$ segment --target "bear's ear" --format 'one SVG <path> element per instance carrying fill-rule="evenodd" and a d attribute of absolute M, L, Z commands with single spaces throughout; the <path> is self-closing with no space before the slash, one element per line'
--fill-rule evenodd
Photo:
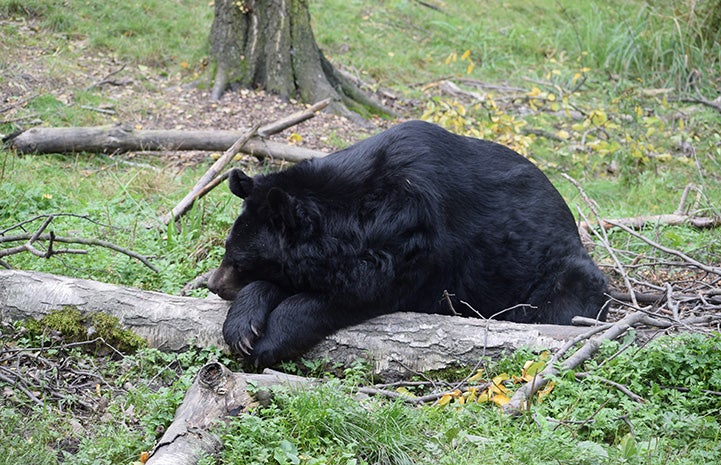
<path fill-rule="evenodd" d="M 295 231 L 300 222 L 299 213 L 296 208 L 296 200 L 286 192 L 277 187 L 273 187 L 268 191 L 267 200 L 270 212 L 270 219 L 272 224 L 283 232 L 290 232 Z"/>
<path fill-rule="evenodd" d="M 230 171 L 228 178 L 229 188 L 232 193 L 243 199 L 247 198 L 250 194 L 254 186 L 254 182 L 252 178 L 248 176 L 240 170 L 235 168 Z"/>

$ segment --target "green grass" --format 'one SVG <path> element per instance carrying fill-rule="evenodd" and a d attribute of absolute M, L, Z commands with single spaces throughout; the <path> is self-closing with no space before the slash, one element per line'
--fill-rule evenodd
<path fill-rule="evenodd" d="M 191 0 L 138 0 L 116 3 L 75 0 L 1 0 L 0 5 L 0 16 L 12 18 L 30 18 L 39 20 L 39 27 L 50 33 L 47 37 L 55 44 L 59 52 L 72 55 L 79 53 L 78 48 L 84 48 L 88 45 L 99 52 L 110 54 L 123 61 L 130 61 L 160 68 L 178 66 L 182 63 L 197 63 L 207 52 L 205 45 L 213 12 L 212 7 L 208 2 L 195 2 Z"/>
<path fill-rule="evenodd" d="M 467 63 L 459 63 L 454 67 L 447 67 L 444 62 L 451 53 L 469 51 L 476 66 L 470 76 L 487 82 L 522 81 L 524 77 L 541 77 L 539 64 L 551 58 L 572 64 L 578 63 L 603 73 L 613 73 L 623 80 L 642 80 L 649 86 L 685 88 L 691 70 L 701 70 L 706 80 L 718 73 L 721 45 L 703 35 L 700 28 L 703 12 L 689 13 L 675 2 L 663 1 L 650 5 L 643 1 L 581 2 L 547 0 L 528 3 L 495 1 L 481 5 L 472 1 L 436 2 L 443 7 L 441 12 L 422 7 L 418 3 L 398 0 L 372 6 L 362 1 L 328 0 L 311 4 L 316 36 L 326 52 L 337 61 L 350 66 L 387 85 L 423 83 L 443 75 L 466 73 Z"/>
<path fill-rule="evenodd" d="M 701 391 L 721 388 L 719 347 L 721 338 L 696 335 L 656 340 L 646 347 L 625 352 L 608 363 L 603 362 L 619 349 L 618 343 L 607 344 L 598 358 L 589 364 L 589 368 L 599 364 L 597 376 L 623 383 L 647 401 L 641 405 L 594 378 L 579 382 L 565 376 L 558 378 L 552 395 L 522 418 L 510 418 L 488 404 L 469 404 L 461 406 L 409 408 L 398 403 L 375 399 L 358 400 L 348 396 L 348 383 L 331 382 L 310 391 L 280 393 L 272 405 L 232 421 L 224 436 L 226 447 L 219 463 L 258 463 L 275 459 L 275 463 L 403 464 L 410 463 L 466 464 L 486 462 L 537 464 L 556 463 L 584 464 L 619 463 L 645 464 L 710 462 L 721 457 L 718 417 L 721 402 L 717 396 Z M 517 373 L 529 354 L 520 353 L 511 360 L 489 367 L 495 372 Z M 667 388 L 681 379 L 689 393 Z M 629 365 L 638 368 L 629 372 Z"/>
<path fill-rule="evenodd" d="M 708 391 L 721 392 L 721 336 L 690 335 L 660 338 L 642 347 L 631 347 L 617 354 L 622 342 L 606 343 L 597 356 L 583 367 L 594 375 L 578 381 L 569 372 L 557 377 L 553 391 L 529 412 L 515 418 L 503 414 L 497 406 L 488 403 L 478 404 L 410 407 L 388 399 L 355 397 L 355 389 L 367 382 L 364 367 L 346 371 L 346 379 L 327 379 L 317 386 L 300 390 L 276 389 L 269 403 L 237 417 L 217 429 L 225 445 L 220 457 L 203 459 L 203 464 L 262 463 L 287 464 L 471 464 L 488 461 L 533 464 L 559 463 L 576 464 L 674 464 L 715 463 L 721 458 L 720 397 Z M 99 391 L 105 402 L 102 414 L 94 417 L 66 399 L 61 413 L 52 402 L 46 409 L 31 406 L 22 393 L 14 391 L 0 409 L 0 463 L 39 463 L 113 464 L 133 462 L 156 441 L 170 421 L 199 366 L 220 355 L 212 351 L 191 351 L 170 355 L 148 348 L 114 361 L 92 358 L 76 349 L 69 351 L 48 340 L 42 358 L 63 360 L 64 366 L 87 363 L 87 370 L 103 378 Z M 517 375 L 532 353 L 523 350 L 487 367 L 490 375 L 505 372 Z M 646 401 L 638 404 L 621 392 L 605 384 L 603 379 L 621 383 Z M 19 331 L 24 339 L 13 339 L 17 347 L 38 347 L 41 341 Z M 5 331 L 3 343 L 12 337 Z"/>

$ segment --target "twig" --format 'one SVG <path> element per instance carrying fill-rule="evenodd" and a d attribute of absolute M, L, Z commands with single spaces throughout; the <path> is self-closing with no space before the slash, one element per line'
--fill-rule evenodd
<path fill-rule="evenodd" d="M 445 13 L 445 12 L 441 7 L 422 0 L 414 0 L 420 5 L 426 7 L 433 10 L 441 13 Z"/>
<path fill-rule="evenodd" d="M 660 385 L 659 387 L 662 389 L 675 390 L 681 392 L 691 392 L 691 389 L 685 387 L 675 386 L 666 386 Z M 721 392 L 703 389 L 699 389 L 699 393 L 700 392 L 711 395 L 717 396 L 721 396 Z"/>
<path fill-rule="evenodd" d="M 671 311 L 673 315 L 674 321 L 679 321 L 679 306 L 673 297 L 673 286 L 669 283 L 665 283 L 667 294 L 666 303 L 668 307 Z"/>
<path fill-rule="evenodd" d="M 33 94 L 32 96 L 21 98 L 14 102 L 10 104 L 0 107 L 0 113 L 3 113 L 11 110 L 17 107 L 25 105 L 27 102 L 35 97 Z"/>
<path fill-rule="evenodd" d="M 692 258 L 677 250 L 666 247 L 646 237 L 619 223 L 615 223 L 608 221 L 611 224 L 623 230 L 629 234 L 666 253 L 677 256 L 691 265 L 710 273 L 721 275 L 721 268 L 706 265 Z"/>
<path fill-rule="evenodd" d="M 39 399 L 31 392 L 18 382 L 20 380 L 14 380 L 5 376 L 5 375 L 0 374 L 0 379 L 6 383 L 19 389 L 29 397 L 35 403 L 40 406 L 44 405 L 43 401 Z"/>
<path fill-rule="evenodd" d="M 638 303 L 636 299 L 635 292 L 630 282 L 624 267 L 612 249 L 605 229 L 601 228 L 602 237 L 593 229 L 593 233 L 602 243 L 611 256 L 617 268 L 623 279 L 634 307 L 638 307 Z M 584 200 L 591 210 L 595 217 L 599 225 L 603 224 L 595 204 L 588 196 L 580 184 L 572 177 L 564 173 L 561 175 L 575 186 Z M 583 217 L 585 222 L 588 223 L 587 219 L 581 210 L 579 208 L 579 214 Z"/>
<path fill-rule="evenodd" d="M 145 257 L 132 251 L 109 242 L 97 239 L 89 239 L 77 237 L 51 236 L 51 234 L 41 234 L 34 239 L 37 241 L 52 241 L 57 242 L 79 244 L 104 247 L 122 253 L 138 260 L 153 271 L 157 273 L 158 269 Z M 25 251 L 28 251 L 36 255 L 48 258 L 47 252 L 41 252 L 30 245 L 26 244 L 21 246 L 0 250 L 0 257 L 8 256 Z M 0 237 L 0 243 L 28 241 L 34 236 L 29 233 L 21 235 Z M 65 250 L 56 250 L 52 251 L 51 255 L 64 253 L 69 254 L 86 254 L 88 251 L 80 250 L 67 249 Z"/>
<path fill-rule="evenodd" d="M 162 218 L 162 222 L 166 224 L 177 220 L 191 209 L 195 201 L 220 183 L 222 179 L 215 180 L 225 169 L 235 156 L 249 140 L 257 134 L 264 137 L 280 132 L 287 128 L 309 119 L 331 103 L 331 99 L 325 99 L 303 111 L 297 112 L 287 117 L 263 126 L 257 124 L 243 134 L 208 170 L 198 181 L 188 194 L 172 209 L 170 213 Z"/>
<path fill-rule="evenodd" d="M 95 107 L 84 105 L 83 105 L 79 108 L 110 115 L 115 115 L 116 111 L 108 109 L 106 109 Z"/>
<path fill-rule="evenodd" d="M 171 210 L 170 214 L 162 218 L 163 223 L 167 224 L 178 219 L 193 207 L 192 206 L 200 191 L 213 181 L 214 178 L 220 174 L 240 150 L 253 136 L 257 134 L 260 124 L 258 123 L 243 134 L 208 170 L 200 179 L 187 195 Z"/>
<path fill-rule="evenodd" d="M 110 78 L 115 75 L 121 72 L 125 69 L 126 65 L 124 63 L 120 68 L 116 70 L 111 72 L 99 81 L 95 82 L 86 88 L 86 91 L 92 90 L 96 87 L 99 87 L 105 84 L 118 85 L 124 85 L 124 83 L 119 83 L 115 81 L 111 81 Z"/>
<path fill-rule="evenodd" d="M 598 376 L 583 372 L 575 373 L 576 379 L 585 379 L 591 377 L 598 380 L 603 383 L 613 387 L 620 391 L 631 399 L 635 402 L 640 403 L 644 403 L 647 401 L 640 396 L 634 393 L 626 386 L 622 384 Z"/>
<path fill-rule="evenodd" d="M 680 98 L 674 99 L 677 101 L 687 103 L 701 104 L 709 107 L 714 109 L 719 112 L 721 112 L 721 105 L 702 97 L 696 98 Z"/>

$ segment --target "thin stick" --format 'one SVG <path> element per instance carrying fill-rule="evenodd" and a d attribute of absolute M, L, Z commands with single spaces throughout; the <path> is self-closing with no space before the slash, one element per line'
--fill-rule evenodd
<path fill-rule="evenodd" d="M 167 224 L 178 219 L 191 209 L 198 193 L 216 177 L 220 174 L 240 150 L 253 136 L 257 134 L 260 124 L 258 123 L 242 135 L 208 170 L 200 179 L 187 195 L 172 209 L 170 214 L 162 218 L 163 223 Z"/>
<path fill-rule="evenodd" d="M 671 255 L 675 255 L 693 266 L 710 273 L 721 275 L 721 268 L 706 265 L 692 258 L 677 250 L 666 247 L 646 237 L 619 223 L 615 223 L 608 221 L 612 225 L 621 229 L 633 236 L 642 240 L 653 247 Z"/>
<path fill-rule="evenodd" d="M 212 165 L 191 190 L 171 211 L 169 215 L 165 215 L 162 219 L 163 223 L 167 224 L 178 219 L 190 210 L 196 200 L 206 194 L 209 190 L 218 185 L 222 180 L 214 181 L 225 169 L 235 156 L 251 138 L 257 134 L 263 137 L 278 133 L 288 128 L 313 117 L 318 112 L 330 104 L 331 99 L 324 99 L 305 110 L 263 126 L 257 124 L 247 131 Z M 210 189 L 203 190 L 212 183 Z"/>
<path fill-rule="evenodd" d="M 154 272 L 158 272 L 157 268 L 151 264 L 147 258 L 132 251 L 106 241 L 95 239 L 90 239 L 75 237 L 54 236 L 52 240 L 56 242 L 69 243 L 98 246 L 108 248 L 127 255 L 140 261 Z M 37 255 L 27 244 L 21 246 L 0 250 L 0 257 L 8 256 L 25 251 L 29 251 Z M 0 238 L 0 243 L 22 241 L 26 240 L 28 241 L 34 236 L 29 233 L 27 234 L 4 237 Z M 55 250 L 52 254 L 66 253 L 77 254 L 84 254 L 88 252 L 80 250 Z M 51 241 L 51 234 L 42 234 L 34 238 L 37 241 Z M 44 256 L 47 254 L 40 252 Z"/>
<path fill-rule="evenodd" d="M 611 256 L 618 270 L 622 277 L 631 298 L 631 302 L 635 308 L 639 306 L 635 294 L 635 292 L 629 281 L 628 276 L 623 266 L 618 258 L 611 248 L 609 240 L 600 215 L 597 210 L 594 202 L 590 199 L 581 186 L 576 180 L 563 172 L 562 176 L 565 178 L 575 186 L 584 200 L 591 210 L 595 217 L 597 222 L 600 226 L 602 237 L 593 229 L 592 233 L 601 240 L 604 246 Z M 579 208 L 579 213 L 587 224 L 589 223 Z"/>

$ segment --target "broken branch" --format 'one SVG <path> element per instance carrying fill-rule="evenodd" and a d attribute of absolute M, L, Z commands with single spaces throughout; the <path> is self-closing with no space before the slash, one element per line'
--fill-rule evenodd
<path fill-rule="evenodd" d="M 5 257 L 27 251 L 41 258 L 48 258 L 58 254 L 87 254 L 86 250 L 70 249 L 54 250 L 54 243 L 56 242 L 104 247 L 126 255 L 139 261 L 152 270 L 157 273 L 157 268 L 145 257 L 137 253 L 107 241 L 96 239 L 89 239 L 78 237 L 71 237 L 57 236 L 52 232 L 43 234 L 52 221 L 59 216 L 71 216 L 91 220 L 81 215 L 56 214 L 40 215 L 0 231 L 0 244 L 25 241 L 25 244 L 0 250 L 0 257 Z M 6 232 L 13 230 L 40 218 L 45 218 L 42 225 L 33 233 L 27 233 L 10 236 L 4 236 Z M 47 250 L 43 251 L 37 249 L 34 244 L 41 241 L 48 243 Z"/>

